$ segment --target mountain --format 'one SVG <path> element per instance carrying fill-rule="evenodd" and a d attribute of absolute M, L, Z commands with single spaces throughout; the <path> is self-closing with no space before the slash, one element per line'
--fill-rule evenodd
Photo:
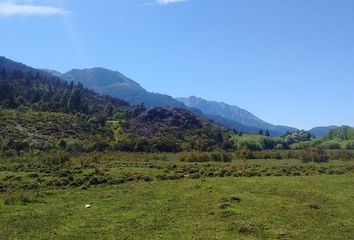
<path fill-rule="evenodd" d="M 228 130 L 207 120 L 188 110 L 174 107 L 170 108 L 155 107 L 147 110 L 141 106 L 131 106 L 126 102 L 120 99 L 101 94 L 86 88 L 80 83 L 68 82 L 45 71 L 38 70 L 0 56 L 0 147 L 4 144 L 9 147 L 20 148 L 19 153 L 30 146 L 52 146 L 45 149 L 57 148 L 59 142 L 64 140 L 71 144 L 79 143 L 81 147 L 74 145 L 74 149 L 102 149 L 110 146 L 113 150 L 124 151 L 157 151 L 206 150 L 229 146 L 229 134 Z M 121 76 L 116 71 L 115 76 L 122 79 L 119 84 L 132 86 L 139 88 L 138 84 Z M 108 85 L 117 79 L 105 78 L 100 78 Z M 92 79 L 92 84 L 96 83 Z M 43 142 L 38 145 L 38 141 Z"/>
<path fill-rule="evenodd" d="M 198 109 L 208 116 L 218 116 L 238 123 L 242 125 L 265 130 L 266 129 L 270 130 L 271 135 L 280 135 L 285 133 L 288 131 L 294 131 L 298 129 L 290 127 L 285 126 L 281 126 L 273 125 L 262 120 L 251 113 L 247 111 L 236 106 L 230 105 L 222 102 L 210 101 L 200 98 L 192 96 L 188 98 L 176 98 L 180 101 L 189 107 Z"/>
<path fill-rule="evenodd" d="M 147 108 L 158 107 L 174 107 L 185 108 L 214 122 L 240 132 L 249 133 L 256 133 L 261 129 L 269 129 L 272 135 L 279 135 L 291 129 L 286 127 L 284 129 L 279 126 L 275 127 L 265 123 L 253 115 L 246 111 L 235 107 L 225 114 L 219 111 L 208 111 L 202 110 L 203 106 L 199 105 L 189 104 L 191 102 L 186 102 L 186 104 L 180 99 L 175 99 L 170 96 L 162 94 L 149 92 L 142 87 L 141 85 L 125 76 L 119 72 L 101 68 L 93 68 L 84 70 L 74 69 L 60 76 L 67 81 L 81 83 L 86 87 L 107 95 L 123 99 L 133 105 L 138 105 L 143 103 Z M 235 109 L 237 117 L 230 117 L 235 113 Z M 248 121 L 243 121 L 245 119 Z"/>
<path fill-rule="evenodd" d="M 42 70 L 32 68 L 20 63 L 15 62 L 4 57 L 0 57 L 0 102 L 3 107 L 10 108 L 26 107 L 36 109 L 42 111 L 72 113 L 82 113 L 90 115 L 109 114 L 120 111 L 124 109 L 131 109 L 128 103 L 122 100 L 108 96 L 104 96 L 93 91 L 85 88 L 80 84 L 70 84 L 60 78 Z"/>
<path fill-rule="evenodd" d="M 171 106 L 184 108 L 184 104 L 167 95 L 157 93 L 153 93 L 149 92 L 142 87 L 136 82 L 132 80 L 120 73 L 116 71 L 112 71 L 107 69 L 101 68 L 92 68 L 90 69 L 85 69 L 81 70 L 77 69 L 74 69 L 61 75 L 64 80 L 71 82 L 71 81 L 81 83 L 86 87 L 94 90 L 100 93 L 108 95 L 122 99 L 128 102 L 132 105 L 138 105 L 143 103 L 148 108 L 159 106 L 160 107 Z"/>
<path fill-rule="evenodd" d="M 328 126 L 324 127 L 316 127 L 309 130 L 307 131 L 309 132 L 313 135 L 317 137 L 322 137 L 328 135 L 330 131 L 338 128 L 338 126 Z"/>
<path fill-rule="evenodd" d="M 256 127 L 247 126 L 235 121 L 228 119 L 222 117 L 218 115 L 208 115 L 202 114 L 204 117 L 211 121 L 229 128 L 229 129 L 234 130 L 238 132 L 245 133 L 254 133 L 258 134 L 261 129 Z"/>
<path fill-rule="evenodd" d="M 52 74 L 52 75 L 57 77 L 61 77 L 62 73 L 58 71 L 54 70 L 46 69 L 41 69 L 42 71 Z"/>

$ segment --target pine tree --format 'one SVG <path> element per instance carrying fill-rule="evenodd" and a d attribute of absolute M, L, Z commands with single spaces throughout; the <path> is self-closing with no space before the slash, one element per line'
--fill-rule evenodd
<path fill-rule="evenodd" d="M 0 72 L 0 76 L 4 78 L 6 78 L 7 73 L 6 72 L 5 68 L 3 67 L 2 67 Z"/>
<path fill-rule="evenodd" d="M 266 130 L 264 135 L 268 137 L 270 136 L 269 130 L 268 129 Z"/>

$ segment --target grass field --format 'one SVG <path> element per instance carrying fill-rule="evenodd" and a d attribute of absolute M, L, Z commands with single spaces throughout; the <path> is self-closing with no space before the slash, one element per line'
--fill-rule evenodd
<path fill-rule="evenodd" d="M 235 160 L 231 162 L 209 162 L 193 163 L 180 161 L 180 154 L 145 154 L 107 153 L 105 154 L 73 156 L 60 163 L 48 159 L 48 155 L 41 155 L 31 159 L 27 157 L 2 159 L 0 163 L 0 182 L 2 191 L 0 195 L 0 239 L 354 239 L 354 161 L 335 161 L 319 164 L 304 164 L 297 160 Z M 84 204 L 91 204 L 92 208 L 85 208 Z"/>

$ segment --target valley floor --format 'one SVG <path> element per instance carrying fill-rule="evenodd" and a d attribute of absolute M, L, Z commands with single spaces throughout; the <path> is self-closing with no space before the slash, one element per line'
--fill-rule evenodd
<path fill-rule="evenodd" d="M 313 239 L 354 239 L 354 175 L 353 171 L 332 173 L 328 169 L 341 166 L 352 167 L 353 161 L 340 161 L 314 166 L 301 163 L 297 160 L 262 160 L 234 161 L 230 163 L 180 163 L 173 154 L 155 161 L 155 157 L 151 155 L 144 161 L 145 168 L 132 160 L 134 166 L 128 164 L 128 158 L 136 155 L 119 156 L 118 154 L 108 154 L 100 164 L 107 174 L 118 175 L 122 172 L 140 172 L 152 176 L 148 181 L 138 179 L 114 184 L 93 184 L 86 187 L 64 186 L 55 187 L 51 186 L 26 190 L 30 185 L 18 183 L 18 187 L 8 184 L 8 174 L 22 176 L 21 181 L 25 182 L 28 174 L 33 178 L 34 173 L 24 173 L 26 166 L 16 172 L 12 168 L 14 163 L 4 159 L 1 164 L 1 185 L 9 187 L 0 193 L 0 239 Z M 196 168 L 242 168 L 246 165 L 273 169 L 276 173 L 251 176 L 200 177 L 195 179 L 187 176 L 180 179 L 164 180 L 156 174 L 160 171 L 169 174 L 167 169 L 180 169 L 189 164 Z M 278 169 L 298 169 L 301 174 L 278 174 Z M 304 174 L 300 167 L 323 169 L 318 172 L 310 170 Z M 46 178 L 43 169 L 37 173 L 38 178 Z M 74 163 L 64 168 L 75 168 Z M 91 208 L 85 208 L 85 204 L 91 204 Z M 150 164 L 155 164 L 153 169 Z"/>

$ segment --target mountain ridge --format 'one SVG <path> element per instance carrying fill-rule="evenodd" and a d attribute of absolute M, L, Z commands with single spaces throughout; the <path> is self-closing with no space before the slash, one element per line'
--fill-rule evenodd
<path fill-rule="evenodd" d="M 309 132 L 315 136 L 318 137 L 322 137 L 329 134 L 330 131 L 335 129 L 339 128 L 339 126 L 335 126 L 334 125 L 330 126 L 325 126 L 315 127 L 313 128 L 308 130 L 308 132 Z"/>
<path fill-rule="evenodd" d="M 132 105 L 138 105 L 143 103 L 148 108 L 157 106 L 166 107 L 174 106 L 177 107 L 185 108 L 184 104 L 165 94 L 162 94 L 149 92 L 136 82 L 117 71 L 113 71 L 105 68 L 97 67 L 96 68 L 80 69 L 73 69 L 61 75 L 62 78 L 67 81 L 79 82 L 85 86 L 101 93 L 120 98 L 128 102 Z"/>
<path fill-rule="evenodd" d="M 237 106 L 228 104 L 223 102 L 212 101 L 206 100 L 202 98 L 193 96 L 186 98 L 175 98 L 182 102 L 187 106 L 196 108 L 201 110 L 204 114 L 209 115 L 217 115 L 229 120 L 234 121 L 246 126 L 253 127 L 264 130 L 269 130 L 272 135 L 281 135 L 289 131 L 295 131 L 298 129 L 291 127 L 271 124 L 264 121 L 248 111 Z"/>
<path fill-rule="evenodd" d="M 234 130 L 247 133 L 255 133 L 259 131 L 268 129 L 272 135 L 279 135 L 283 134 L 287 131 L 294 131 L 298 129 L 284 126 L 276 126 L 265 122 L 246 110 L 233 106 L 234 113 L 236 108 L 236 116 L 230 117 L 230 114 L 223 114 L 219 112 L 211 111 L 206 111 L 197 106 L 190 105 L 177 98 L 175 99 L 168 95 L 164 94 L 150 92 L 143 88 L 140 84 L 125 76 L 119 72 L 99 67 L 93 68 L 81 69 L 73 69 L 61 75 L 64 80 L 69 81 L 78 82 L 89 88 L 99 92 L 100 93 L 123 99 L 133 105 L 144 104 L 147 108 L 156 107 L 178 107 L 187 109 L 199 114 L 203 113 L 203 117 Z M 224 109 L 232 105 L 225 103 L 219 103 L 222 104 Z M 215 104 L 216 102 L 209 101 Z M 247 121 L 242 120 L 247 119 Z"/>
<path fill-rule="evenodd" d="M 15 141 L 24 147 L 42 141 L 50 142 L 54 145 L 61 141 L 80 144 L 80 148 L 99 149 L 104 149 L 109 146 L 113 149 L 119 151 L 166 151 L 170 152 L 195 149 L 204 150 L 230 146 L 228 142 L 230 132 L 226 129 L 203 118 L 184 108 L 166 108 L 158 107 L 147 109 L 140 105 L 136 106 L 131 106 L 123 100 L 107 95 L 103 95 L 84 87 L 80 82 L 75 83 L 66 81 L 51 74 L 5 58 L 0 58 L 0 137 L 0 147 L 4 141 L 11 143 Z"/>

